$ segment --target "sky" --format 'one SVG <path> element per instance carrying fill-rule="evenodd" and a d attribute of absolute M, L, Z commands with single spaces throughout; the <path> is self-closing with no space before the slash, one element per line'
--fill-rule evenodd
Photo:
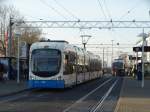
<path fill-rule="evenodd" d="M 41 19 L 44 20 L 51 20 L 49 21 L 56 20 L 76 20 L 80 19 L 81 21 L 84 20 L 100 20 L 98 21 L 107 20 L 122 20 L 120 21 L 127 20 L 131 21 L 134 20 L 143 20 L 147 21 L 150 20 L 150 16 L 149 12 L 150 8 L 150 0 L 0 0 L 0 5 L 13 5 L 16 9 L 20 11 L 20 14 L 24 16 L 27 20 L 34 20 L 36 21 Z M 102 44 L 104 45 L 98 46 L 97 45 L 97 49 L 88 48 L 88 50 L 93 50 L 93 52 L 98 51 L 99 55 L 100 53 L 101 55 L 102 49 L 98 48 L 98 47 L 109 47 L 111 46 L 106 46 L 105 44 L 112 44 L 112 39 L 115 46 L 118 42 L 120 47 L 121 48 L 114 48 L 114 51 L 117 57 L 117 52 L 127 52 L 131 53 L 133 49 L 128 47 L 132 47 L 131 45 L 136 43 L 139 38 L 137 35 L 142 32 L 143 29 L 90 29 L 92 30 L 84 29 L 50 29 L 46 28 L 48 29 L 43 29 L 43 33 L 45 33 L 41 36 L 51 39 L 60 40 L 65 40 L 73 44 L 81 44 L 82 42 L 80 35 L 84 34 L 93 36 L 89 39 L 88 44 Z M 149 29 L 145 29 L 146 33 L 150 31 Z M 111 48 L 110 49 L 108 48 L 108 52 L 110 51 L 111 53 Z"/>

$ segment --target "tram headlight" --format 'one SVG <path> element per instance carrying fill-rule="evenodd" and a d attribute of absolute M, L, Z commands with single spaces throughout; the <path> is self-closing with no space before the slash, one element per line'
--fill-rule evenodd
<path fill-rule="evenodd" d="M 61 76 L 58 76 L 57 80 L 61 80 Z"/>
<path fill-rule="evenodd" d="M 30 81 L 31 80 L 34 80 L 33 76 L 29 76 Z"/>

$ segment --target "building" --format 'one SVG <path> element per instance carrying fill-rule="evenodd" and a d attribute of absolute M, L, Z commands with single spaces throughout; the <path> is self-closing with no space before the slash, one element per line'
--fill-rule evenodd
<path fill-rule="evenodd" d="M 144 66 L 145 76 L 150 76 L 150 51 L 148 52 L 144 52 L 143 56 Z M 149 32 L 146 39 L 144 43 L 143 43 L 143 39 L 142 38 L 136 43 L 135 47 L 142 47 L 142 43 L 143 44 L 145 45 L 143 46 L 150 46 L 150 32 Z M 141 59 L 143 58 L 138 59 L 140 60 L 136 60 L 135 59 L 134 64 L 138 66 L 139 65 L 141 65 Z M 136 57 L 142 57 L 142 52 L 135 52 L 134 55 Z"/>

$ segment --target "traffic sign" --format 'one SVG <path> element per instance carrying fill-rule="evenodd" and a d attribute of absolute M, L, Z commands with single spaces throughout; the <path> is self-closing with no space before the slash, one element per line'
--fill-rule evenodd
<path fill-rule="evenodd" d="M 142 47 L 133 47 L 133 51 L 136 52 L 142 52 Z M 150 46 L 144 46 L 144 52 L 150 52 Z"/>

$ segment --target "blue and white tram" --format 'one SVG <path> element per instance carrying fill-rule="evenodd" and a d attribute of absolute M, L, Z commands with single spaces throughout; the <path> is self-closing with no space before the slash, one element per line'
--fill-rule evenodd
<path fill-rule="evenodd" d="M 31 45 L 30 50 L 29 69 L 29 87 L 32 88 L 63 88 L 72 86 L 93 79 L 100 77 L 102 75 L 101 68 L 101 61 L 99 56 L 94 55 L 91 53 L 87 52 L 81 48 L 71 45 L 68 42 L 64 41 L 49 41 L 45 42 L 37 42 Z"/>

